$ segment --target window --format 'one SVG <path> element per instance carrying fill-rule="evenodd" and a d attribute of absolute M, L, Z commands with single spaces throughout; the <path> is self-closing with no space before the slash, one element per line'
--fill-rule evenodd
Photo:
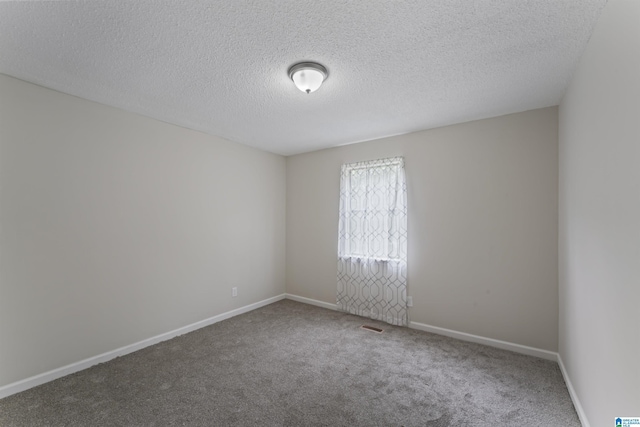
<path fill-rule="evenodd" d="M 346 258 L 362 258 L 382 260 L 397 260 L 406 258 L 406 192 L 404 174 L 404 163 L 401 157 L 364 162 L 347 164 L 342 166 L 340 205 L 340 233 L 339 256 Z"/>

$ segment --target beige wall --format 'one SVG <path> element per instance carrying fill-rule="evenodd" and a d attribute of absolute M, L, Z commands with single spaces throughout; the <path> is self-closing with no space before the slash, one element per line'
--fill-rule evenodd
<path fill-rule="evenodd" d="M 0 75 L 0 386 L 123 346 L 284 292 L 285 256 L 285 158 L 123 111 L 76 98 Z M 239 287 L 239 296 L 231 299 L 231 286 Z"/>
<path fill-rule="evenodd" d="M 553 107 L 310 153 L 287 157 L 287 292 L 335 304 L 336 292 L 336 262 L 340 167 L 343 163 L 401 155 L 405 157 L 408 186 L 409 232 L 408 286 L 415 305 L 410 311 L 410 320 L 431 325 L 553 351 L 557 350 L 558 313 L 557 262 L 557 108 Z"/>
<path fill-rule="evenodd" d="M 635 0 L 612 0 L 605 7 L 579 66 L 560 106 L 560 230 L 559 234 L 560 284 L 560 354 L 591 427 L 613 425 L 614 416 L 640 416 L 640 67 L 640 2 Z"/>

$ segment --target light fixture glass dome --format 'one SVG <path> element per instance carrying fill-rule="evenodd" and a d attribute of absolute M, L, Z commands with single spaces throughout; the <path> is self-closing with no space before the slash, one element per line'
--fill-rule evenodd
<path fill-rule="evenodd" d="M 328 77 L 328 73 L 325 67 L 316 63 L 306 62 L 297 64 L 291 67 L 289 71 L 289 76 L 300 90 L 304 92 L 309 93 L 316 91 L 320 87 L 324 80 Z"/>

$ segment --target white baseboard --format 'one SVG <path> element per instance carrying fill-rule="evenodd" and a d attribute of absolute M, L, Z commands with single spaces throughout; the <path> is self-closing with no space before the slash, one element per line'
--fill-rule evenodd
<path fill-rule="evenodd" d="M 309 298 L 299 296 L 287 293 L 285 294 L 286 298 L 295 301 L 325 308 L 332 310 L 337 310 L 337 305 L 330 303 Z"/>
<path fill-rule="evenodd" d="M 444 328 L 438 327 L 416 322 L 409 322 L 409 328 L 425 331 L 458 339 L 465 341 L 477 343 L 489 346 L 507 350 L 522 354 L 533 356 L 553 361 L 557 361 L 557 353 L 550 351 L 513 343 L 461 332 Z"/>
<path fill-rule="evenodd" d="M 558 353 L 541 349 L 475 335 L 415 322 L 409 322 L 409 328 L 425 331 L 458 339 L 465 341 L 473 342 L 508 350 L 523 354 L 539 357 L 547 360 L 558 361 Z M 286 298 L 296 301 L 329 309 L 333 310 L 337 310 L 337 305 L 309 298 L 287 293 Z"/>
<path fill-rule="evenodd" d="M 581 423 L 583 427 L 590 427 L 586 414 L 580 402 L 563 363 L 561 356 L 558 353 L 557 361 L 561 371 L 570 396 Z"/>
<path fill-rule="evenodd" d="M 88 368 L 92 366 L 139 350 L 158 343 L 259 308 L 286 298 L 296 301 L 332 310 L 338 309 L 335 304 L 286 293 L 273 297 L 242 307 L 209 318 L 153 337 L 92 357 L 37 375 L 0 387 L 0 399 Z M 421 330 L 458 339 L 482 344 L 554 361 L 558 363 L 577 413 L 583 427 L 591 427 L 588 421 L 559 354 L 554 352 L 465 333 L 415 322 L 409 322 L 409 327 L 414 329 Z"/>
<path fill-rule="evenodd" d="M 88 368 L 97 364 L 106 362 L 117 357 L 122 356 L 175 337 L 210 325 L 221 321 L 256 309 L 286 298 L 286 294 L 281 294 L 258 302 L 223 313 L 159 335 L 110 351 L 49 371 L 0 387 L 0 399 L 62 377 Z"/>

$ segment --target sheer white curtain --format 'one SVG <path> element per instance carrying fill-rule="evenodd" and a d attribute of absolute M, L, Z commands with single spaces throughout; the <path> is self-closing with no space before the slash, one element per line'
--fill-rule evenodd
<path fill-rule="evenodd" d="M 407 264 L 407 200 L 403 157 L 391 158 L 343 165 L 341 173 L 339 227 L 337 291 L 337 305 L 339 310 L 387 322 L 396 325 L 407 325 L 408 321 L 406 290 Z"/>

